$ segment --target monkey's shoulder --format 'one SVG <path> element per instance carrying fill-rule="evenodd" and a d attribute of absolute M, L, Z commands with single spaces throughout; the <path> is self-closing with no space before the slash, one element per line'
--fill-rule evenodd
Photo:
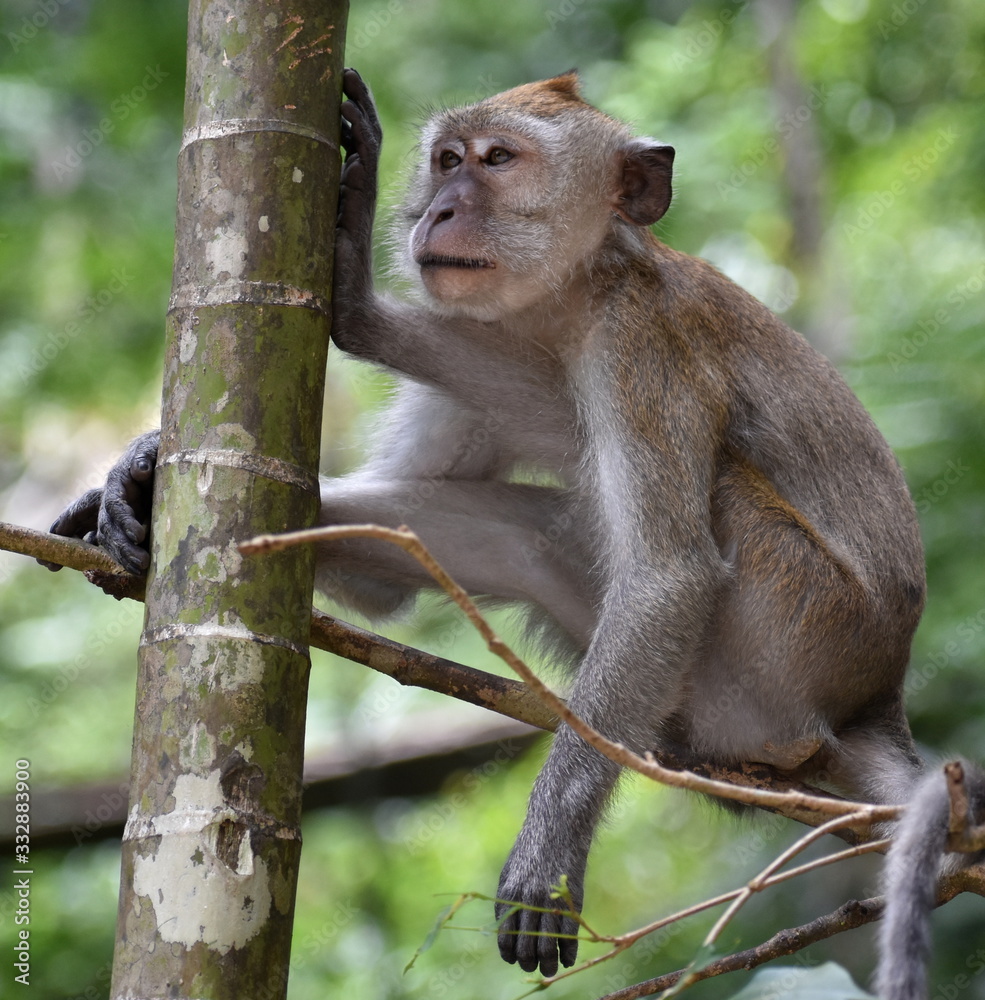
<path fill-rule="evenodd" d="M 765 371 L 813 373 L 828 382 L 834 370 L 816 349 L 757 298 L 705 260 L 672 248 L 653 238 L 648 242 L 644 252 L 627 255 L 608 286 L 609 308 L 621 312 L 622 328 L 627 330 L 630 352 L 643 348 L 662 355 L 670 365 L 677 359 L 692 369 L 697 362 L 702 369 L 734 370 L 735 366 L 751 363 Z"/>

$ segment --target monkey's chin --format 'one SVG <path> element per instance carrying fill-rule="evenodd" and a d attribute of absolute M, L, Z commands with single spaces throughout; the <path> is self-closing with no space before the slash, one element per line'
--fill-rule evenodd
<path fill-rule="evenodd" d="M 467 309 L 492 306 L 496 300 L 495 289 L 495 267 L 477 267 L 437 266 L 432 265 L 421 267 L 421 277 L 423 285 L 429 296 L 446 307 Z"/>

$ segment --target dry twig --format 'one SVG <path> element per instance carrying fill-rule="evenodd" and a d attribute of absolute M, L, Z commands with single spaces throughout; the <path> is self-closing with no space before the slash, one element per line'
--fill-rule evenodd
<path fill-rule="evenodd" d="M 94 570 L 109 574 L 126 575 L 126 571 L 101 549 L 83 541 L 0 521 L 0 548 L 81 571 Z"/>
<path fill-rule="evenodd" d="M 759 945 L 716 960 L 697 970 L 678 970 L 606 995 L 598 1000 L 635 1000 L 660 993 L 675 985 L 686 972 L 693 983 L 737 970 L 750 970 L 778 957 L 793 954 L 808 946 L 847 930 L 854 929 L 881 918 L 885 902 L 881 896 L 859 901 L 850 900 L 833 912 L 798 927 L 783 930 Z"/>
<path fill-rule="evenodd" d="M 778 807 L 794 804 L 828 815 L 853 817 L 849 825 L 865 827 L 874 822 L 895 819 L 899 811 L 898 807 L 865 805 L 825 796 L 814 796 L 798 791 L 775 792 L 769 789 L 739 787 L 724 781 L 707 778 L 689 771 L 680 771 L 661 766 L 652 753 L 642 757 L 620 744 L 608 740 L 572 712 L 562 698 L 550 689 L 496 634 L 467 594 L 434 559 L 415 533 L 404 527 L 393 529 L 367 524 L 324 527 L 275 535 L 264 535 L 240 544 L 239 549 L 244 554 L 275 551 L 296 545 L 358 537 L 369 537 L 391 542 L 403 549 L 416 559 L 466 615 L 486 641 L 488 648 L 507 663 L 523 680 L 548 709 L 567 724 L 590 745 L 615 762 L 661 783 L 748 804 Z"/>
<path fill-rule="evenodd" d="M 404 646 L 312 609 L 311 644 L 381 671 L 401 683 L 419 686 L 471 702 L 540 728 L 554 729 L 561 718 L 597 749 L 621 764 L 660 782 L 750 804 L 816 827 L 742 888 L 702 902 L 622 935 L 603 937 L 581 922 L 595 940 L 612 944 L 610 951 L 546 981 L 544 985 L 617 955 L 643 937 L 675 921 L 732 900 L 732 905 L 709 933 L 707 943 L 714 940 L 745 900 L 762 889 L 857 854 L 886 849 L 886 840 L 861 844 L 852 828 L 895 817 L 899 809 L 851 803 L 805 787 L 765 765 L 750 764 L 731 770 L 706 762 L 681 759 L 670 752 L 640 757 L 592 730 L 500 640 L 465 593 L 436 562 L 413 532 L 366 525 L 315 529 L 278 536 L 261 536 L 239 546 L 242 552 L 261 552 L 315 541 L 358 536 L 382 538 L 400 546 L 419 561 L 473 622 L 491 649 L 523 677 L 524 684 Z M 883 903 L 880 898 L 847 902 L 835 912 L 797 928 L 781 931 L 759 946 L 719 959 L 697 971 L 680 970 L 605 996 L 602 1000 L 633 1000 L 669 989 L 685 974 L 694 982 L 740 968 L 749 969 L 880 917 Z M 0 522 L 0 548 L 76 568 L 116 598 L 143 599 L 143 579 L 130 576 L 101 550 L 84 542 Z M 968 850 L 985 847 L 985 827 L 969 828 L 970 813 L 962 766 L 958 762 L 945 768 L 952 796 L 951 847 Z M 825 833 L 832 833 L 854 844 L 849 849 L 778 874 L 777 868 Z M 976 865 L 941 881 L 938 904 L 966 890 L 985 896 L 985 865 Z"/>

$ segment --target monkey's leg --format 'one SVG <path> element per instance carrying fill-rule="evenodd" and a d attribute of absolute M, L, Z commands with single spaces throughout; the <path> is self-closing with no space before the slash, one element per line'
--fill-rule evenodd
<path fill-rule="evenodd" d="M 572 535 L 564 490 L 494 481 L 364 481 L 359 476 L 323 484 L 322 524 L 379 523 L 390 527 L 409 526 L 456 581 L 470 593 L 538 604 L 584 649 L 595 627 L 595 609 L 588 582 L 590 575 L 585 554 L 557 539 Z M 378 612 L 390 611 L 385 601 L 397 602 L 421 587 L 435 587 L 432 579 L 415 560 L 395 546 L 372 539 L 353 539 L 322 545 L 319 585 L 328 593 L 367 611 L 366 597 L 377 591 L 384 601 Z"/>
<path fill-rule="evenodd" d="M 799 775 L 808 781 L 814 774 L 842 792 L 871 801 L 902 801 L 919 765 L 898 695 L 913 625 L 883 594 L 865 583 L 861 570 L 833 545 L 752 466 L 738 460 L 720 474 L 713 500 L 713 527 L 719 548 L 728 562 L 732 581 L 723 591 L 712 622 L 707 654 L 695 663 L 690 706 L 690 742 L 697 753 L 734 761 L 762 761 L 792 771 L 805 764 Z"/>

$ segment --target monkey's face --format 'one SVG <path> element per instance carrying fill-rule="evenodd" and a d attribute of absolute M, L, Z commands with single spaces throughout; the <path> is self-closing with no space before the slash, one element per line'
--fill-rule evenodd
<path fill-rule="evenodd" d="M 420 194 L 430 199 L 410 233 L 408 251 L 427 294 L 446 307 L 491 317 L 522 307 L 543 286 L 539 263 L 550 246 L 544 219 L 547 199 L 542 194 L 549 189 L 546 166 L 536 146 L 526 137 L 505 132 L 441 136 L 432 145 L 427 179 Z"/>
<path fill-rule="evenodd" d="M 540 115 L 514 105 L 524 87 L 495 99 L 435 117 L 421 136 L 426 158 L 410 191 L 403 222 L 412 226 L 404 244 L 403 270 L 443 310 L 484 320 L 496 320 L 543 302 L 550 308 L 566 297 L 562 289 L 584 280 L 583 267 L 622 220 L 637 229 L 659 219 L 669 202 L 671 149 L 650 140 L 632 139 L 624 128 L 582 102 L 557 103 L 539 95 Z"/>
<path fill-rule="evenodd" d="M 429 158 L 412 189 L 406 217 L 413 225 L 407 239 L 404 260 L 406 273 L 419 281 L 432 301 L 450 311 L 492 321 L 544 299 L 568 279 L 578 262 L 596 248 L 610 223 L 605 196 L 569 198 L 576 157 L 564 153 L 569 131 L 554 124 L 518 117 L 510 122 L 483 122 L 481 128 L 465 129 L 462 121 L 424 136 Z M 598 187 L 601 170 L 592 171 L 592 189 Z M 610 161 L 607 154 L 600 159 L 603 167 Z"/>

